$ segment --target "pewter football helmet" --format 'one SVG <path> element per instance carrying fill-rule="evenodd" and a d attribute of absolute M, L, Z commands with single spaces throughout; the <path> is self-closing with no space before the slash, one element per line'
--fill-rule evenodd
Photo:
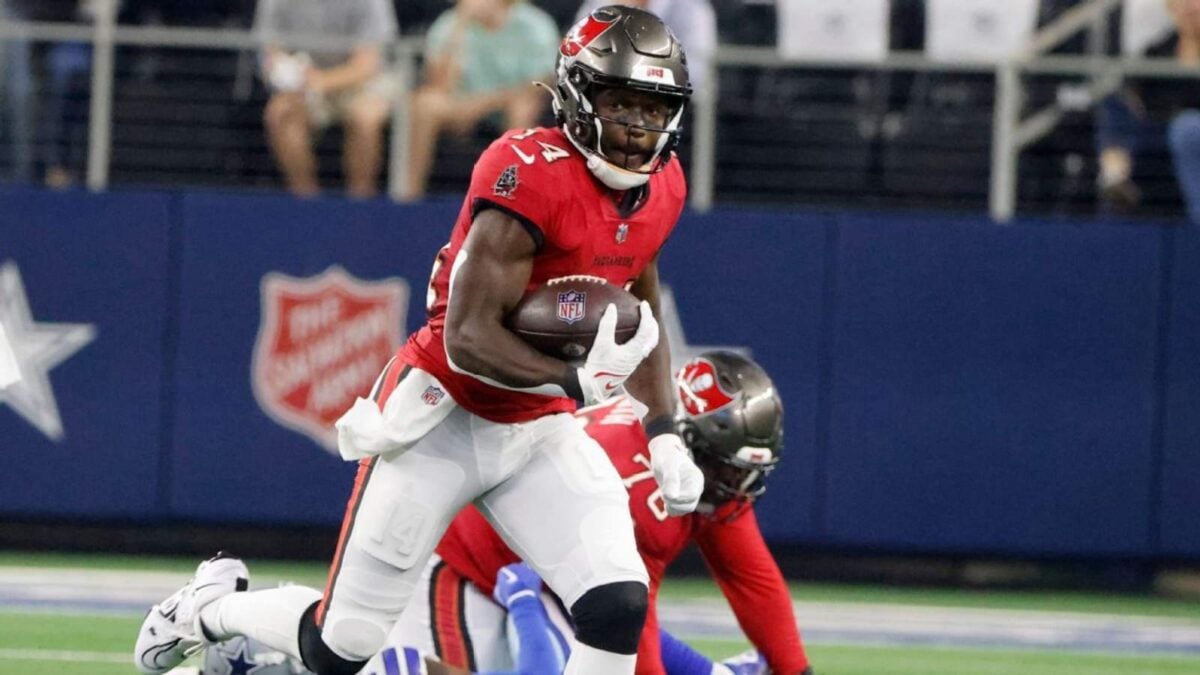
<path fill-rule="evenodd" d="M 693 453 L 697 464 L 704 471 L 706 481 L 702 502 L 715 506 L 733 501 L 749 504 L 763 494 L 767 477 L 779 461 L 783 430 L 783 409 L 781 399 L 772 381 L 763 369 L 751 360 L 730 351 L 714 351 L 704 353 L 685 364 L 676 375 L 677 404 L 676 425 L 678 431 Z"/>
<path fill-rule="evenodd" d="M 610 188 L 622 190 L 644 184 L 652 173 L 659 171 L 666 165 L 679 139 L 684 108 L 691 95 L 686 58 L 680 42 L 658 17 L 644 10 L 618 5 L 600 7 L 573 26 L 561 43 L 556 72 L 557 79 L 553 105 L 557 120 L 570 140 L 587 159 L 589 170 Z M 657 148 L 645 170 L 631 170 L 610 162 L 600 148 L 601 120 L 595 112 L 594 99 L 597 91 L 606 88 L 627 88 L 663 96 L 670 104 L 671 111 L 666 127 L 645 129 L 661 133 Z"/>

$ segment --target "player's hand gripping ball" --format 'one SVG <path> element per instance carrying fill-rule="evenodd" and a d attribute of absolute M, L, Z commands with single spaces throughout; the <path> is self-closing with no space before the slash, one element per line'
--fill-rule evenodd
<path fill-rule="evenodd" d="M 603 313 L 610 303 L 616 305 L 617 315 L 615 334 L 617 344 L 622 344 L 635 334 L 639 324 L 640 312 L 638 299 L 627 291 L 599 277 L 578 275 L 552 279 L 526 294 L 506 319 L 506 326 L 541 353 L 569 361 L 582 361 L 593 345 Z"/>

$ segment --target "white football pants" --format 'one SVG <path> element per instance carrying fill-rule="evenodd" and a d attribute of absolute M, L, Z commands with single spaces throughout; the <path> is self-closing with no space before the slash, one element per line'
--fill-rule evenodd
<path fill-rule="evenodd" d="M 457 407 L 407 452 L 382 454 L 362 462 L 317 622 L 327 646 L 347 659 L 367 659 L 380 649 L 411 598 L 436 543 L 459 510 L 472 500 L 510 547 L 535 570 L 568 607 L 593 587 L 626 580 L 648 584 L 648 576 L 636 548 L 627 495 L 619 476 L 600 446 L 585 433 L 582 426 L 571 414 L 557 414 L 518 424 L 492 423 Z"/>

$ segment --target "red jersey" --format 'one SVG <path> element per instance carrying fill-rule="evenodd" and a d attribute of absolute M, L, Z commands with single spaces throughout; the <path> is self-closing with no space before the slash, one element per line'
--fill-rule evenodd
<path fill-rule="evenodd" d="M 695 514 L 668 518 L 660 490 L 653 476 L 644 429 L 626 398 L 619 399 L 579 412 L 588 420 L 587 431 L 605 450 L 628 488 L 638 548 L 650 577 L 648 614 L 639 645 L 636 673 L 640 675 L 663 674 L 656 610 L 657 593 L 668 566 L 691 541 L 696 541 L 714 579 L 729 602 L 745 635 L 766 658 L 774 674 L 789 675 L 802 672 L 808 665 L 785 580 L 765 544 L 751 508 L 732 520 Z M 451 524 L 435 551 L 447 564 L 490 595 L 499 568 L 519 560 L 474 507 L 469 505 Z"/>
<path fill-rule="evenodd" d="M 494 387 L 468 375 L 454 372 L 448 364 L 444 346 L 444 327 L 451 270 L 477 213 L 489 208 L 498 209 L 518 220 L 529 232 L 537 245 L 527 291 L 553 278 L 581 274 L 601 277 L 615 285 L 627 287 L 656 256 L 676 223 L 685 203 L 686 187 L 679 161 L 669 161 L 663 171 L 652 175 L 647 184 L 648 193 L 636 210 L 622 214 L 608 189 L 590 174 L 585 160 L 560 130 L 549 127 L 507 132 L 484 151 L 474 168 L 469 189 L 448 242 L 437 255 L 427 299 L 428 317 L 427 324 L 411 336 L 399 353 L 401 360 L 435 375 L 459 405 L 478 416 L 500 423 L 527 421 L 550 413 L 574 411 L 576 403 L 570 398 L 531 394 Z"/>

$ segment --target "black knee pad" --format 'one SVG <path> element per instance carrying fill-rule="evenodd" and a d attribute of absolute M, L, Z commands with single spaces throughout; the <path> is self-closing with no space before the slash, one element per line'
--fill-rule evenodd
<path fill-rule="evenodd" d="M 599 586 L 587 591 L 571 608 L 571 615 L 575 626 L 577 639 L 582 643 L 601 650 L 622 654 L 635 654 L 644 623 L 648 605 L 648 591 L 646 585 L 636 582 L 617 582 Z"/>
<path fill-rule="evenodd" d="M 349 661 L 339 656 L 327 647 L 321 636 L 321 629 L 316 625 L 315 616 L 319 601 L 311 605 L 302 616 L 299 631 L 299 645 L 302 659 L 306 667 L 317 675 L 356 675 L 365 666 L 366 661 Z"/>

